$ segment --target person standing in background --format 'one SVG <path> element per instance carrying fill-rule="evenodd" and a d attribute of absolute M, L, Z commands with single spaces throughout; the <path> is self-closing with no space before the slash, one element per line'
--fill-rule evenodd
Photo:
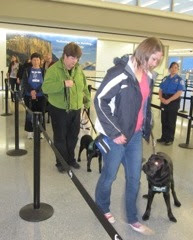
<path fill-rule="evenodd" d="M 71 166 L 77 169 L 81 166 L 76 162 L 75 155 L 75 149 L 77 142 L 80 129 L 80 116 L 81 108 L 84 107 L 88 109 L 90 106 L 90 95 L 86 81 L 86 78 L 81 67 L 78 62 L 82 54 L 81 48 L 75 43 L 71 42 L 64 47 L 62 58 L 50 67 L 47 69 L 44 82 L 42 88 L 44 93 L 48 95 L 49 107 L 50 112 L 53 131 L 54 144 L 69 166 Z M 64 172 L 65 170 L 60 162 L 56 156 L 56 166 L 59 172 Z"/>
<path fill-rule="evenodd" d="M 169 67 L 169 70 L 170 74 L 164 78 L 161 84 L 160 85 L 159 96 L 161 103 L 161 108 L 163 109 L 161 113 L 162 133 L 161 138 L 157 139 L 157 142 L 162 143 L 166 145 L 170 145 L 173 143 L 174 139 L 175 132 L 176 126 L 177 114 L 180 106 L 180 102 L 181 98 L 180 97 L 185 87 L 183 79 L 178 75 L 179 68 L 179 64 L 176 62 L 172 62 Z"/>
<path fill-rule="evenodd" d="M 31 67 L 32 66 L 31 62 L 31 58 L 29 56 L 29 58 L 25 60 L 24 65 L 23 63 L 19 69 L 17 76 L 17 81 L 22 85 L 21 81 L 22 81 L 23 74 L 26 68 Z"/>
<path fill-rule="evenodd" d="M 20 68 L 21 67 L 19 63 L 18 57 L 16 55 L 12 55 L 11 59 L 11 63 L 9 65 L 7 76 L 8 79 L 11 87 L 11 99 L 13 103 L 14 101 L 14 93 L 13 95 L 12 91 L 15 91 L 15 87 L 18 92 L 19 90 L 20 82 L 17 78 L 17 75 Z"/>
<path fill-rule="evenodd" d="M 127 219 L 130 227 L 134 230 L 142 234 L 152 234 L 152 230 L 139 222 L 136 203 L 139 189 L 142 164 L 142 137 L 149 141 L 152 120 L 150 106 L 153 84 L 153 80 L 155 79 L 155 75 L 152 71 L 160 62 L 164 54 L 164 48 L 160 40 L 152 37 L 146 39 L 140 43 L 132 55 L 126 55 L 115 60 L 115 66 L 109 69 L 100 86 L 96 93 L 94 101 L 96 111 L 98 119 L 96 123 L 96 128 L 101 134 L 96 144 L 101 150 L 103 157 L 103 168 L 96 187 L 95 194 L 96 203 L 100 208 L 110 223 L 114 223 L 115 219 L 110 210 L 110 197 L 112 184 L 116 177 L 120 164 L 124 166 L 126 183 L 125 192 L 125 202 Z"/>
<path fill-rule="evenodd" d="M 46 71 L 46 70 L 55 63 L 52 59 L 52 54 L 47 54 L 44 59 L 43 70 L 44 68 L 44 75 Z"/>
<path fill-rule="evenodd" d="M 44 78 L 44 71 L 40 67 L 41 62 L 41 58 L 40 54 L 34 52 L 31 56 L 31 62 L 32 66 L 28 66 L 28 67 L 24 69 L 24 71 L 22 79 L 22 89 L 24 100 L 26 106 L 33 111 L 42 112 L 43 121 L 42 124 L 45 129 L 45 99 L 44 95 L 42 91 L 42 85 Z M 32 140 L 33 136 L 33 129 L 32 116 L 26 111 L 25 129 L 28 133 L 27 138 Z M 41 132 L 41 138 L 43 138 L 43 134 Z"/>

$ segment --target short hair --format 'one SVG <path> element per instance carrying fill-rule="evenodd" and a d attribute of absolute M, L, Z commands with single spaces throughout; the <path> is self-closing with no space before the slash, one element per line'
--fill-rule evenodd
<path fill-rule="evenodd" d="M 77 57 L 78 59 L 80 58 L 82 54 L 82 50 L 81 50 L 80 46 L 73 42 L 72 42 L 68 43 L 68 44 L 64 46 L 63 53 L 62 57 L 64 57 L 65 54 L 68 58 L 70 56 L 74 57 Z"/>
<path fill-rule="evenodd" d="M 149 37 L 151 38 L 148 38 L 143 41 L 138 45 L 133 54 L 133 56 L 135 59 L 137 63 L 137 67 L 139 67 L 146 64 L 148 61 L 151 55 L 156 53 L 157 52 L 162 52 L 162 53 L 164 57 L 164 47 L 160 39 L 153 37 Z"/>
<path fill-rule="evenodd" d="M 169 67 L 170 70 L 174 65 L 177 65 L 179 69 L 179 64 L 176 62 L 172 62 Z"/>
<path fill-rule="evenodd" d="M 38 53 L 36 52 L 31 55 L 31 60 L 34 58 L 39 58 L 41 61 L 41 55 Z"/>

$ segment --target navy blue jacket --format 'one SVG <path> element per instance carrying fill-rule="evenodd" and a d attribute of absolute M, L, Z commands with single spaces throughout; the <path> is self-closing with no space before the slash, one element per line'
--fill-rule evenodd
<path fill-rule="evenodd" d="M 41 93 L 43 96 L 42 86 L 41 84 L 38 88 L 34 89 L 28 82 L 28 79 L 30 75 L 31 69 L 32 67 L 30 66 L 28 67 L 25 69 L 24 68 L 24 72 L 22 78 L 22 82 L 21 86 L 22 92 L 22 96 L 24 96 L 28 93 L 30 93 L 33 89 L 34 91 L 35 89 L 36 93 Z M 44 71 L 41 67 L 40 69 L 41 69 L 43 80 L 44 78 Z"/>
<path fill-rule="evenodd" d="M 128 143 L 135 131 L 139 110 L 140 110 L 142 101 L 142 97 L 140 89 L 139 84 L 129 64 L 129 57 L 124 57 L 120 59 L 116 59 L 115 66 L 109 69 L 100 86 L 96 93 L 94 101 L 96 112 L 98 118 L 96 124 L 96 129 L 101 133 L 113 139 L 123 134 L 126 136 Z M 144 109 L 143 136 L 148 142 L 152 125 L 151 109 L 150 105 L 153 85 L 153 79 L 148 77 L 149 84 L 150 88 L 150 94 L 146 103 Z"/>

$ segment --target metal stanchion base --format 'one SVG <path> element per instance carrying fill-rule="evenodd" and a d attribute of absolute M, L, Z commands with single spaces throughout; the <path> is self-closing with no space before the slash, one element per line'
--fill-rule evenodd
<path fill-rule="evenodd" d="M 12 149 L 14 150 L 9 150 L 7 151 L 7 155 L 12 156 L 21 156 L 27 154 L 27 150 L 19 149 Z"/>
<path fill-rule="evenodd" d="M 181 110 L 177 112 L 186 113 L 189 111 L 183 110 Z"/>
<path fill-rule="evenodd" d="M 54 211 L 53 207 L 45 203 L 40 203 L 40 208 L 38 209 L 34 209 L 34 205 L 33 203 L 25 206 L 20 210 L 19 214 L 21 218 L 27 221 L 32 222 L 37 222 L 45 220 L 49 218 L 53 215 Z"/>
<path fill-rule="evenodd" d="M 193 149 L 193 146 L 188 145 L 190 144 L 183 143 L 178 145 L 178 146 L 182 148 Z"/>
<path fill-rule="evenodd" d="M 1 116 L 11 116 L 13 114 L 11 113 L 3 113 L 5 114 L 1 114 Z"/>

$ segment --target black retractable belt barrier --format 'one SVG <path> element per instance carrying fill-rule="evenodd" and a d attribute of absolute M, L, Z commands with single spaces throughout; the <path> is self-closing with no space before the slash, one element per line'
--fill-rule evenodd
<path fill-rule="evenodd" d="M 185 148 L 192 149 L 193 147 L 192 148 L 189 144 L 190 135 L 191 127 L 191 122 L 193 119 L 192 114 L 193 104 L 192 100 L 193 102 L 193 95 L 191 98 L 187 97 L 186 99 L 190 99 L 191 100 L 190 109 L 189 115 L 187 115 L 183 113 L 178 112 L 177 116 L 179 116 L 183 118 L 188 119 L 188 127 L 187 132 L 186 143 L 179 144 L 179 146 Z M 161 108 L 160 106 L 153 104 L 150 105 L 153 107 L 159 109 L 162 111 L 164 111 L 164 108 Z"/>
<path fill-rule="evenodd" d="M 0 115 L 3 116 L 9 116 L 13 114 L 11 113 L 9 113 L 8 110 L 8 79 L 5 79 L 5 113 Z"/>
<path fill-rule="evenodd" d="M 179 144 L 179 147 L 190 149 L 193 149 L 193 146 L 189 144 L 190 139 L 191 127 L 192 119 L 193 103 L 193 96 L 191 96 L 190 105 L 190 107 L 188 119 L 188 125 L 187 134 L 186 143 L 183 143 Z"/>
<path fill-rule="evenodd" d="M 108 221 L 104 216 L 104 215 L 100 209 L 95 203 L 94 201 L 88 193 L 77 177 L 75 175 L 60 153 L 59 152 L 54 145 L 52 141 L 49 137 L 42 125 L 40 124 L 39 126 L 41 131 L 42 131 L 47 141 L 51 147 L 55 154 L 57 158 L 60 162 L 62 166 L 67 172 L 72 181 L 75 185 L 78 190 L 89 206 L 100 222 L 106 231 L 113 240 L 123 240 L 114 228 Z"/>
<path fill-rule="evenodd" d="M 1 84 L 2 82 L 1 87 L 1 91 L 4 90 L 4 87 L 3 74 L 5 72 L 1 71 Z"/>
<path fill-rule="evenodd" d="M 41 118 L 42 120 L 42 113 L 38 112 L 34 112 L 33 117 L 34 138 L 34 203 L 29 204 L 25 206 L 20 210 L 19 214 L 21 218 L 27 221 L 32 222 L 37 222 L 45 220 L 51 217 L 52 216 L 54 211 L 52 206 L 49 205 L 45 203 L 40 203 L 40 135 L 39 122 Z"/>
<path fill-rule="evenodd" d="M 23 149 L 19 149 L 19 101 L 18 92 L 16 91 L 14 92 L 15 108 L 15 149 L 7 151 L 7 155 L 12 156 L 21 156 L 26 154 L 27 152 L 27 151 Z"/>

